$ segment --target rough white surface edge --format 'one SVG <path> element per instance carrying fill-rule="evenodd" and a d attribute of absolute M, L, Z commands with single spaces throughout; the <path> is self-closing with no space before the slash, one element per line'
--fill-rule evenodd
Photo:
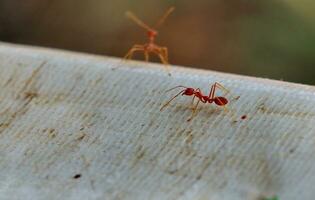
<path fill-rule="evenodd" d="M 0 43 L 0 199 L 173 199 L 254 200 L 263 195 L 277 195 L 282 200 L 315 199 L 315 88 L 311 86 L 259 79 L 201 70 L 173 67 L 169 77 L 161 65 L 138 62 L 122 62 L 118 59 Z M 198 115 L 190 122 L 185 121 L 190 117 L 190 97 L 180 97 L 161 113 L 159 110 L 162 104 L 171 97 L 173 93 L 163 93 L 168 89 L 177 85 L 200 87 L 204 92 L 209 92 L 209 85 L 216 81 L 222 83 L 225 87 L 231 89 L 229 111 L 225 112 L 213 105 L 202 105 Z M 241 120 L 241 115 L 247 115 L 247 119 Z M 81 174 L 80 178 L 72 178 L 77 174 Z"/>

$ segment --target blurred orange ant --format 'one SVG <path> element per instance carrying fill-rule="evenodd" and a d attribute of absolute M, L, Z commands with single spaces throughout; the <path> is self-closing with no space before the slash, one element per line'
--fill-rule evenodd
<path fill-rule="evenodd" d="M 203 103 L 210 103 L 208 104 L 214 103 L 219 106 L 224 106 L 229 103 L 228 102 L 228 101 L 225 97 L 221 96 L 215 96 L 215 92 L 217 88 L 225 91 L 226 95 L 229 91 L 219 83 L 215 82 L 211 87 L 210 92 L 208 96 L 204 95 L 200 89 L 200 88 L 195 89 L 183 86 L 177 86 L 166 91 L 167 92 L 177 88 L 186 88 L 182 90 L 168 101 L 161 107 L 160 111 L 162 111 L 165 107 L 169 105 L 171 101 L 172 101 L 181 94 L 181 95 L 192 96 L 193 96 L 192 102 L 192 106 L 193 105 L 195 97 L 199 98 L 196 104 L 192 109 L 192 116 L 186 121 L 190 121 L 196 114 L 196 112 L 199 102 L 200 104 L 200 100 Z M 225 111 L 227 109 L 224 107 Z"/>
<path fill-rule="evenodd" d="M 148 43 L 142 44 L 144 45 L 138 44 L 136 44 L 132 46 L 132 47 L 125 56 L 124 59 L 131 59 L 133 55 L 134 52 L 139 51 L 143 51 L 144 53 L 145 61 L 149 61 L 149 53 L 153 53 L 157 55 L 160 59 L 162 63 L 166 65 L 166 68 L 169 73 L 168 64 L 169 64 L 168 59 L 168 51 L 167 47 L 162 47 L 155 44 L 155 38 L 158 34 L 157 28 L 161 26 L 168 16 L 173 12 L 175 8 L 174 7 L 170 7 L 160 19 L 153 28 L 150 27 L 140 20 L 136 15 L 131 12 L 130 11 L 126 12 L 126 16 L 132 20 L 141 27 L 147 30 L 147 35 L 149 40 Z"/>

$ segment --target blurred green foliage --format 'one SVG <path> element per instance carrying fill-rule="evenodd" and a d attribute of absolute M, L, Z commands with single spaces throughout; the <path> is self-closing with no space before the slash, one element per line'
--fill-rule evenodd
<path fill-rule="evenodd" d="M 241 25 L 242 27 L 242 42 L 246 45 L 247 53 L 246 69 L 243 73 L 251 75 L 261 74 L 260 76 L 268 77 L 278 79 L 282 79 L 290 81 L 314 84 L 315 82 L 315 61 L 314 57 L 315 49 L 315 30 L 307 21 L 297 15 L 288 7 L 278 2 L 279 3 L 266 3 L 263 5 L 264 11 L 258 15 L 250 18 L 244 18 Z M 249 26 L 251 31 L 247 31 Z"/>
<path fill-rule="evenodd" d="M 279 200 L 277 196 L 269 198 L 264 198 L 264 200 Z"/>
<path fill-rule="evenodd" d="M 197 0 L 193 1 L 185 0 L 170 0 L 166 1 L 150 0 L 125 0 L 109 1 L 91 0 L 87 1 L 69 0 L 31 0 L 27 1 L 11 0 L 1 0 L 0 5 L 0 40 L 10 42 L 60 48 L 113 56 L 122 57 L 134 43 L 144 43 L 146 39 L 145 32 L 131 21 L 125 18 L 124 11 L 131 10 L 148 24 L 154 24 L 168 7 L 174 5 L 176 9 L 161 28 L 157 43 L 169 48 L 171 63 L 181 65 L 269 78 L 302 83 L 315 84 L 315 61 L 314 57 L 315 49 L 314 11 L 315 3 L 309 0 L 258 0 L 254 1 L 248 0 Z M 137 59 L 143 59 L 140 54 Z"/>

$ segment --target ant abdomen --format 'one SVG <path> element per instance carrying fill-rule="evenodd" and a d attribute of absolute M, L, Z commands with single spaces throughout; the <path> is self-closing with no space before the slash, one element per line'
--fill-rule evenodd
<path fill-rule="evenodd" d="M 223 106 L 227 104 L 228 102 L 228 101 L 225 97 L 219 96 L 221 97 L 215 97 L 214 100 L 215 104 L 219 106 Z"/>

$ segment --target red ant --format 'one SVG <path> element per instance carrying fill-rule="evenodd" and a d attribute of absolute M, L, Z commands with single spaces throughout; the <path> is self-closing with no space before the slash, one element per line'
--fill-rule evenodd
<path fill-rule="evenodd" d="M 228 90 L 220 84 L 216 82 L 211 86 L 210 92 L 208 96 L 202 94 L 202 92 L 199 87 L 196 89 L 183 86 L 177 86 L 166 91 L 167 92 L 180 87 L 184 88 L 186 88 L 182 90 L 177 94 L 173 97 L 161 107 L 160 111 L 162 111 L 165 107 L 169 105 L 171 101 L 172 101 L 181 94 L 182 95 L 193 96 L 192 102 L 192 106 L 193 105 L 195 97 L 199 98 L 197 103 L 194 108 L 193 106 L 192 116 L 186 121 L 190 121 L 196 114 L 196 111 L 199 103 L 200 101 L 203 103 L 214 103 L 219 106 L 225 106 L 228 102 L 228 101 L 225 97 L 221 96 L 215 96 L 215 90 L 218 88 L 223 90 L 227 93 L 230 91 Z"/>
<path fill-rule="evenodd" d="M 170 7 L 160 19 L 153 28 L 150 27 L 140 20 L 136 15 L 131 12 L 130 11 L 126 12 L 126 16 L 132 20 L 141 27 L 147 30 L 147 35 L 149 40 L 148 43 L 142 44 L 144 45 L 136 44 L 132 46 L 132 47 L 125 56 L 124 59 L 131 59 L 133 55 L 134 52 L 139 51 L 143 51 L 144 53 L 145 61 L 149 61 L 149 53 L 153 53 L 159 56 L 160 59 L 162 63 L 166 65 L 167 68 L 168 64 L 168 51 L 167 47 L 161 47 L 155 44 L 155 38 L 158 34 L 158 32 L 156 29 L 160 26 L 161 26 L 168 16 L 172 13 L 175 8 L 174 7 Z M 166 67 L 167 71 L 169 71 L 168 67 L 167 69 Z"/>

